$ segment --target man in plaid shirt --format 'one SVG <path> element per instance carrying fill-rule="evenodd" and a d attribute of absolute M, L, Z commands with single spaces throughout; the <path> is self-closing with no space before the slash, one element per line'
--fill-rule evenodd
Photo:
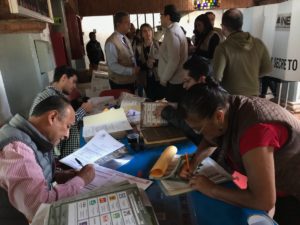
<path fill-rule="evenodd" d="M 51 86 L 46 87 L 42 92 L 40 92 L 34 100 L 32 106 L 30 110 L 29 116 L 31 116 L 34 109 L 40 102 L 47 98 L 51 96 L 57 95 L 62 96 L 69 95 L 73 90 L 76 86 L 77 80 L 77 72 L 72 68 L 64 65 L 56 68 L 54 73 L 54 77 Z M 93 107 L 91 103 L 86 102 L 81 105 L 77 110 L 75 114 L 75 124 L 71 127 L 70 131 L 69 138 L 60 142 L 60 143 L 57 147 L 60 152 L 60 159 L 72 153 L 80 147 L 80 135 L 79 128 L 78 124 L 86 114 L 91 111 Z"/>

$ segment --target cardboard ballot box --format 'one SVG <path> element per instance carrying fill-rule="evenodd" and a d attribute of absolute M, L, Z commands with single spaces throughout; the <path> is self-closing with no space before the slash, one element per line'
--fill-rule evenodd
<path fill-rule="evenodd" d="M 111 89 L 110 86 L 108 77 L 108 73 L 103 71 L 95 70 L 94 70 L 92 74 L 91 87 L 91 89 L 87 89 L 86 92 L 86 96 L 90 97 L 94 97 L 99 96 L 99 93 L 104 90 L 108 90 Z"/>

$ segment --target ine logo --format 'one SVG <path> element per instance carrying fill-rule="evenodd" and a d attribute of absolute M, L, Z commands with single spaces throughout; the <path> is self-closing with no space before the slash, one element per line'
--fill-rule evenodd
<path fill-rule="evenodd" d="M 276 29 L 285 30 L 290 30 L 291 20 L 291 14 L 279 14 L 277 17 L 276 25 Z"/>

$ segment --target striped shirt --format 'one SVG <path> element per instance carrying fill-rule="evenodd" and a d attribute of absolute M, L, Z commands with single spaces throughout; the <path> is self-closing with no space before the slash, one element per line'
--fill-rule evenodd
<path fill-rule="evenodd" d="M 75 121 L 76 123 L 70 128 L 69 137 L 68 139 L 61 141 L 57 147 L 60 152 L 60 157 L 62 158 L 72 153 L 79 148 L 80 148 L 80 140 L 79 123 L 86 114 L 85 110 L 84 109 L 80 107 L 75 113 Z M 42 101 L 51 96 L 62 96 L 66 97 L 63 92 L 59 90 L 52 86 L 48 86 L 41 92 L 40 92 L 34 100 L 32 106 L 30 110 L 29 116 L 31 116 L 36 106 Z"/>
<path fill-rule="evenodd" d="M 43 172 L 41 168 L 36 161 L 35 155 L 32 149 L 23 143 L 18 141 L 15 141 L 5 146 L 1 152 L 0 150 L 0 186 L 7 191 L 11 204 L 17 209 L 25 215 L 28 220 L 32 220 L 39 206 L 43 203 L 50 203 L 58 200 L 64 198 L 76 195 L 84 186 L 84 180 L 78 176 L 76 176 L 64 184 L 55 185 L 50 191 L 48 188 L 47 182 L 44 177 Z"/>

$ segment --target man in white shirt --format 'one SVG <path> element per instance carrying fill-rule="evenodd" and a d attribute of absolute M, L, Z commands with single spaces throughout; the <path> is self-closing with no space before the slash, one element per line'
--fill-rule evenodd
<path fill-rule="evenodd" d="M 165 87 L 165 96 L 168 101 L 174 102 L 178 102 L 184 91 L 182 84 L 183 82 L 183 76 L 185 72 L 183 68 L 183 63 L 187 60 L 188 54 L 188 46 L 186 37 L 182 29 L 178 23 L 180 19 L 180 15 L 177 11 L 174 5 L 167 5 L 164 7 L 164 11 L 161 15 L 161 22 L 162 26 L 166 29 L 163 42 L 160 48 L 159 54 L 158 73 L 160 80 L 160 84 Z"/>

